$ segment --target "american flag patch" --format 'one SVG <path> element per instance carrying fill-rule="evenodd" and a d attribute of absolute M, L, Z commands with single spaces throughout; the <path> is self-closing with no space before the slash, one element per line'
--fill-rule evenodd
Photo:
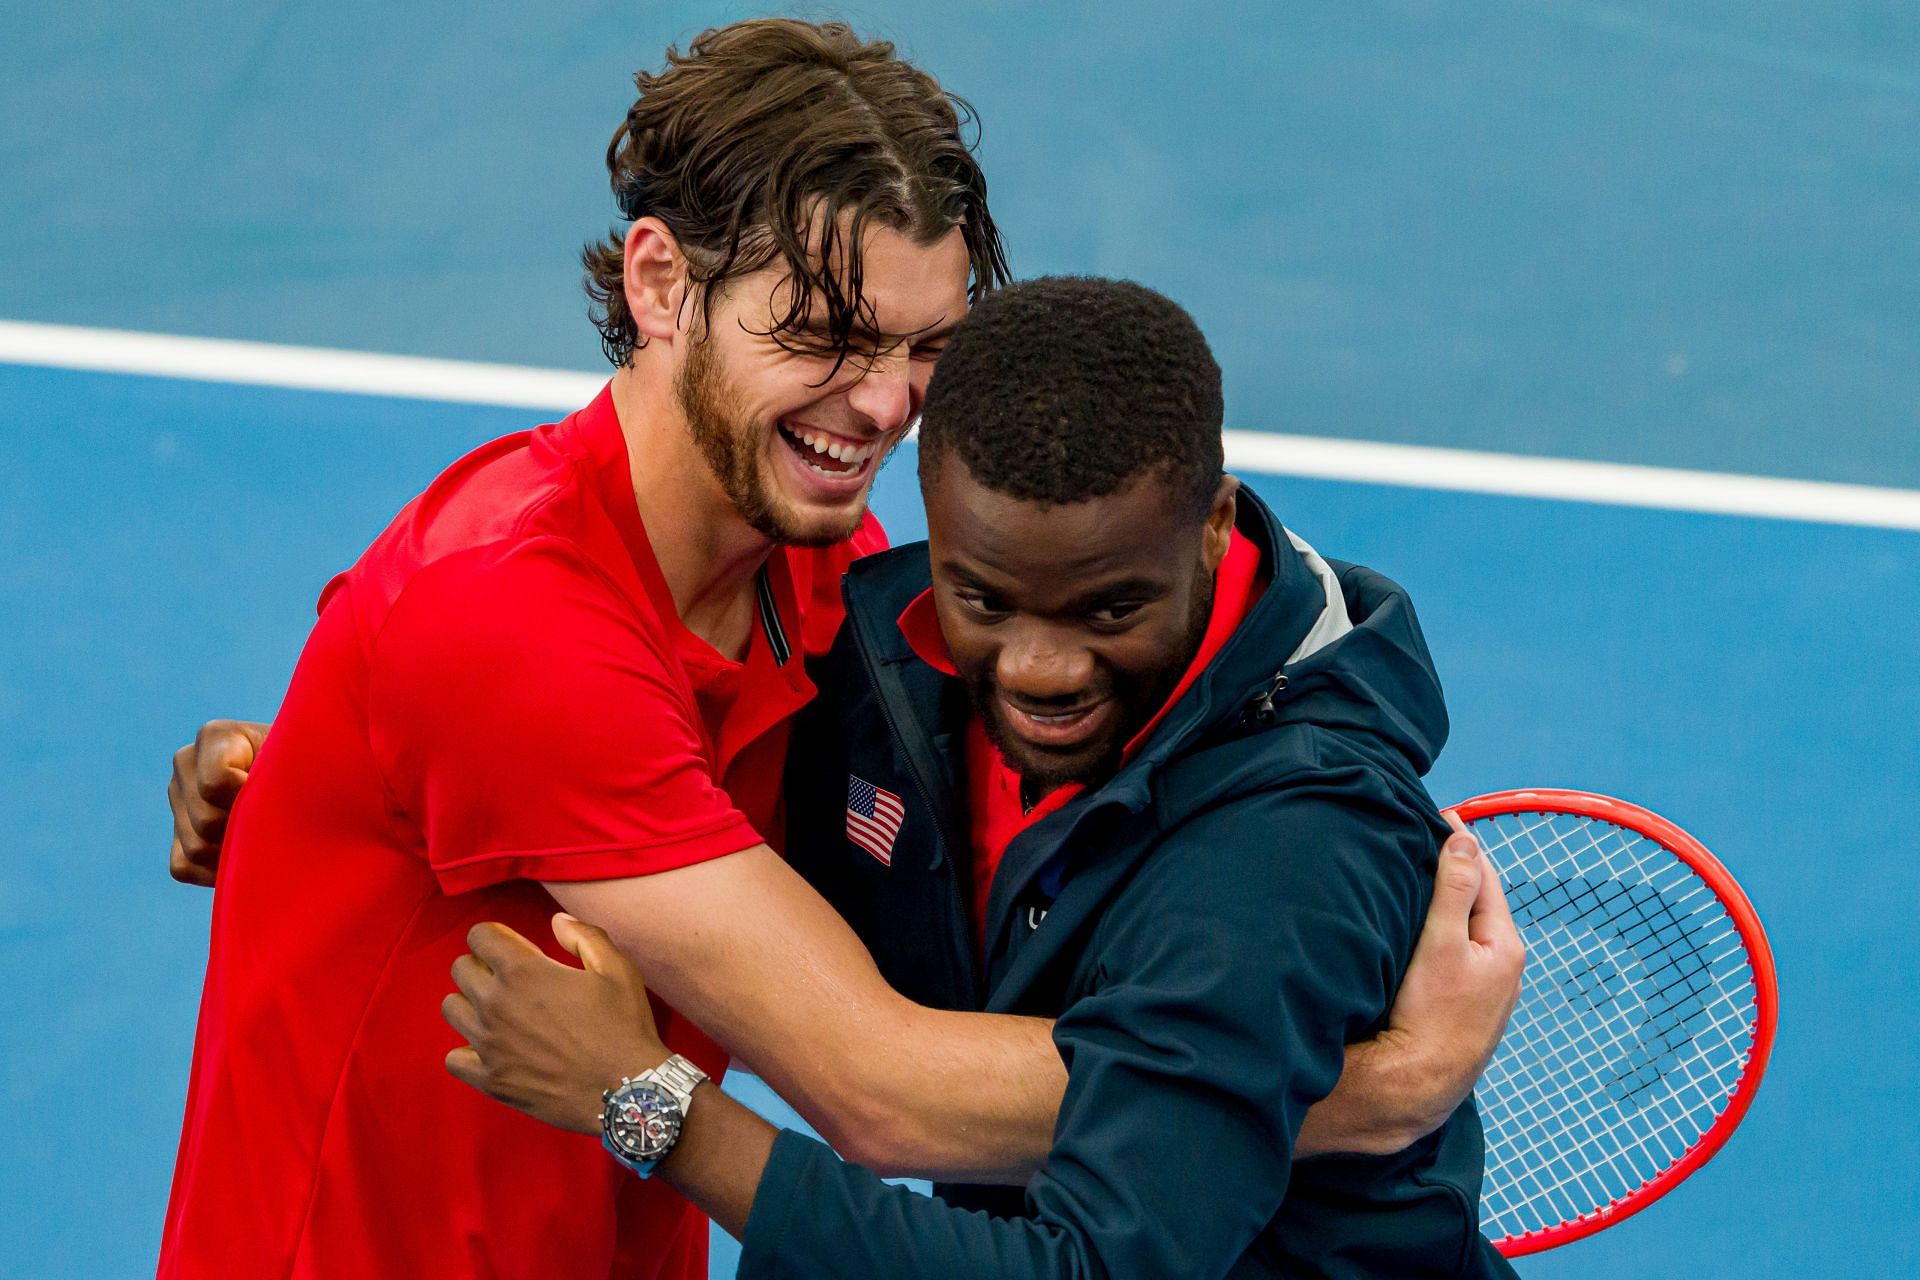
<path fill-rule="evenodd" d="M 904 806 L 899 796 L 855 776 L 849 776 L 846 831 L 848 838 L 883 864 L 890 866 L 895 842 L 904 820 Z"/>

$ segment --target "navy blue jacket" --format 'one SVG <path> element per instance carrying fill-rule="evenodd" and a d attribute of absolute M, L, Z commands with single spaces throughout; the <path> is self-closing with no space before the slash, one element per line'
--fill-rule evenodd
<path fill-rule="evenodd" d="M 797 726 L 788 774 L 789 858 L 854 926 L 895 988 L 928 1005 L 1050 1017 L 1070 1077 L 1048 1161 L 1025 1188 L 941 1187 L 930 1201 L 841 1162 L 822 1144 L 790 1132 L 779 1136 L 745 1231 L 742 1277 L 1103 1277 L 1194 1280 L 1221 1276 L 1456 1277 L 1512 1274 L 1477 1231 L 1482 1135 L 1470 1102 L 1436 1133 L 1395 1157 L 1291 1158 L 1305 1110 L 1337 1083 L 1345 1046 L 1379 1030 L 1416 941 L 1445 828 L 1420 780 L 1447 734 L 1442 694 L 1409 600 L 1393 583 L 1363 568 L 1335 566 L 1353 630 L 1281 670 L 1328 603 L 1325 588 L 1263 503 L 1243 488 L 1239 529 L 1258 546 L 1269 585 L 1225 647 L 1116 777 L 1025 831 L 1008 846 L 990 894 L 984 956 L 978 955 L 967 913 L 970 869 L 961 742 L 969 711 L 963 687 L 916 658 L 895 620 L 931 580 L 924 543 L 857 562 L 847 578 L 848 625 L 814 673 L 822 693 Z M 844 836 L 850 774 L 900 795 L 907 812 L 887 866 Z"/>

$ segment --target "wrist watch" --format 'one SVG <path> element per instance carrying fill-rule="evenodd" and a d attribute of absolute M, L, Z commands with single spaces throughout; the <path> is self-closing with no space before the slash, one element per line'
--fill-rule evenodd
<path fill-rule="evenodd" d="M 603 1093 L 602 1134 L 604 1147 L 614 1158 L 641 1178 L 650 1177 L 659 1163 L 671 1152 L 681 1133 L 694 1088 L 710 1078 L 687 1058 L 674 1054 L 658 1066 L 623 1079 L 620 1085 Z"/>

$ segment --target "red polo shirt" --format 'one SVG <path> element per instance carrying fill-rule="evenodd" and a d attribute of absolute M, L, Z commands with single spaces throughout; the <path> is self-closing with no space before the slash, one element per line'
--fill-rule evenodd
<path fill-rule="evenodd" d="M 876 522 L 831 549 L 777 551 L 763 583 L 761 616 L 744 662 L 725 659 L 681 624 L 634 505 L 625 441 L 606 391 L 567 420 L 491 443 L 455 464 L 401 514 L 352 568 L 330 583 L 272 732 L 233 814 L 225 844 L 191 1083 L 159 1268 L 161 1277 L 653 1277 L 698 1280 L 706 1275 L 706 1221 L 662 1182 L 632 1179 L 589 1137 L 557 1131 L 487 1099 L 446 1074 L 443 1057 L 460 1042 L 437 1012 L 470 925 L 496 919 L 551 948 L 545 882 L 647 875 L 734 852 L 778 835 L 779 780 L 788 718 L 812 695 L 801 655 L 826 645 L 839 621 L 839 578 L 853 556 L 885 545 Z M 727 1055 L 685 1020 L 657 1006 L 666 1043 L 719 1077 Z"/>
<path fill-rule="evenodd" d="M 1020 796 L 1020 778 L 994 747 L 977 715 L 970 718 L 964 737 L 973 879 L 970 909 L 976 937 L 984 949 L 986 910 L 994 877 L 1007 847 L 1021 832 L 1064 806 L 1084 789 L 1077 783 L 1053 789 L 1027 811 Z M 1231 532 L 1228 550 L 1217 571 L 1209 623 L 1193 660 L 1165 703 L 1124 748 L 1123 759 L 1131 758 L 1214 658 L 1260 596 L 1262 589 L 1259 549 L 1236 530 Z M 957 673 L 939 625 L 931 588 L 910 602 L 897 624 L 919 659 L 950 676 Z"/>

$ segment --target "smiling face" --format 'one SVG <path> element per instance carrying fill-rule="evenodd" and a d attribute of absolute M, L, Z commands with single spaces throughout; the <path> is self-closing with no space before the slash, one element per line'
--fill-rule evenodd
<path fill-rule="evenodd" d="M 884 227 L 865 236 L 860 287 L 865 322 L 851 337 L 852 351 L 838 361 L 828 335 L 821 331 L 773 332 L 776 317 L 787 315 L 790 279 L 775 265 L 729 282 L 703 323 L 695 320 L 674 375 L 674 395 L 696 445 L 727 498 L 747 523 L 773 541 L 805 545 L 827 544 L 848 536 L 859 525 L 874 476 L 885 457 L 918 416 L 934 362 L 968 307 L 969 250 L 957 228 L 929 245 Z"/>
<path fill-rule="evenodd" d="M 1155 472 L 1146 472 L 1112 494 L 1069 504 L 1043 504 L 1013 498 L 980 484 L 962 461 L 948 456 L 925 487 L 935 598 L 942 634 L 989 737 L 1033 793 L 1069 782 L 1098 784 L 1117 768 L 1126 745 L 1160 709 L 1196 653 L 1208 623 L 1214 573 L 1226 551 L 1234 514 L 1235 481 L 1223 479 L 1212 509 L 1203 518 Z"/>

